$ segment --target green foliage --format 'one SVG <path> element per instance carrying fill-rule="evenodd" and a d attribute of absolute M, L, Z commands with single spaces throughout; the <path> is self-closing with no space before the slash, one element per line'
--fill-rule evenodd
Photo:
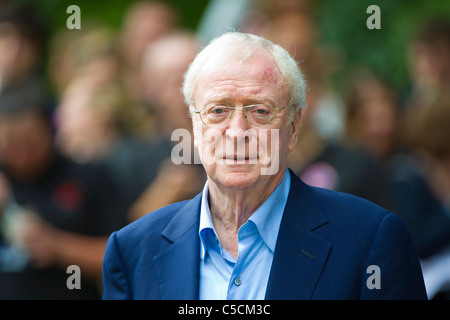
<path fill-rule="evenodd" d="M 103 23 L 115 28 L 119 28 L 122 22 L 124 13 L 131 4 L 138 0 L 45 0 L 14 0 L 14 3 L 31 3 L 36 9 L 36 10 L 44 16 L 51 30 L 56 30 L 65 27 L 68 16 L 66 10 L 69 5 L 77 5 L 81 8 L 82 20 L 90 21 L 98 23 Z M 193 30 L 195 29 L 203 11 L 209 0 L 163 0 L 173 5 L 178 12 L 181 18 L 181 26 L 185 28 Z"/>
<path fill-rule="evenodd" d="M 338 48 L 344 57 L 343 68 L 335 81 L 339 85 L 342 80 L 354 68 L 361 65 L 369 67 L 380 76 L 388 80 L 401 90 L 408 84 L 408 76 L 406 66 L 406 48 L 411 38 L 422 24 L 432 17 L 445 17 L 450 20 L 450 1 L 424 0 L 345 0 L 341 1 L 329 0 L 314 1 L 317 6 L 317 19 L 321 33 L 321 42 Z M 373 4 L 379 6 L 381 13 L 381 30 L 369 30 L 366 25 L 366 20 L 371 15 L 366 13 L 367 7 Z"/>
<path fill-rule="evenodd" d="M 425 0 L 313 0 L 316 10 L 317 20 L 320 30 L 322 43 L 337 48 L 344 58 L 342 68 L 335 76 L 333 80 L 338 87 L 349 73 L 356 67 L 360 65 L 367 66 L 399 88 L 403 88 L 407 85 L 408 77 L 405 61 L 407 44 L 417 29 L 428 19 L 435 16 L 450 18 L 450 1 Z M 32 3 L 45 18 L 51 30 L 55 31 L 65 27 L 68 16 L 66 10 L 69 5 L 74 4 L 80 7 L 82 15 L 82 21 L 104 23 L 118 29 L 122 22 L 124 13 L 129 5 L 136 0 L 41 0 L 14 0 L 14 2 Z M 181 18 L 181 26 L 188 29 L 195 30 L 205 8 L 209 0 L 165 0 L 177 9 Z M 371 15 L 366 13 L 367 7 L 373 4 L 378 5 L 381 10 L 381 30 L 369 30 L 366 26 L 366 20 Z"/>

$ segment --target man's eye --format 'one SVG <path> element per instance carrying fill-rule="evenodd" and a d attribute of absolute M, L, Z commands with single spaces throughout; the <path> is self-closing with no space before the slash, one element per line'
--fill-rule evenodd
<path fill-rule="evenodd" d="M 268 113 L 267 110 L 263 109 L 256 109 L 255 112 L 260 115 L 262 115 Z"/>
<path fill-rule="evenodd" d="M 220 114 L 224 112 L 224 109 L 222 108 L 214 108 L 211 112 L 215 114 Z"/>
<path fill-rule="evenodd" d="M 223 107 L 213 107 L 209 109 L 208 113 L 214 115 L 222 115 L 226 113 L 227 111 L 227 109 Z"/>
<path fill-rule="evenodd" d="M 257 116 L 265 116 L 270 114 L 270 109 L 264 106 L 256 106 L 251 109 L 251 111 L 252 113 Z"/>

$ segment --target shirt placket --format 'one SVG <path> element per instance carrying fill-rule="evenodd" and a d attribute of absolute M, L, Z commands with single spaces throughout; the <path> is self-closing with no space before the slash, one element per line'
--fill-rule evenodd
<path fill-rule="evenodd" d="M 240 229 L 238 235 L 238 257 L 235 265 L 231 274 L 228 287 L 227 298 L 229 300 L 244 299 L 245 295 L 243 292 L 245 292 L 248 281 L 243 273 L 246 263 L 247 258 L 251 249 L 255 247 L 255 243 L 259 237 L 255 234 L 256 230 L 252 222 L 247 221 Z"/>

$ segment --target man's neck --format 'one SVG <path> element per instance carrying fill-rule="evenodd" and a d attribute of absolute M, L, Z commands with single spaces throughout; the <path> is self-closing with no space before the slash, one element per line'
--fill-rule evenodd
<path fill-rule="evenodd" d="M 254 188 L 250 188 L 243 190 L 229 190 L 221 187 L 210 180 L 208 181 L 209 189 L 209 201 L 211 216 L 214 227 L 223 247 L 236 258 L 238 253 L 238 233 L 239 229 L 251 216 L 269 197 L 282 181 L 284 174 L 284 170 L 279 170 L 282 171 L 275 179 L 270 179 L 268 184 L 262 184 Z"/>

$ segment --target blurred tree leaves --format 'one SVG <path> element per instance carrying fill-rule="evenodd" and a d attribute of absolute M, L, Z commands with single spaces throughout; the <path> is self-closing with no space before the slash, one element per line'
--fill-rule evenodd
<path fill-rule="evenodd" d="M 66 22 L 69 15 L 65 12 L 69 5 L 78 5 L 81 10 L 82 21 L 85 20 L 97 23 L 103 23 L 116 28 L 120 27 L 125 11 L 133 2 L 137 2 L 137 0 L 38 0 L 14 0 L 13 3 L 30 3 L 45 17 L 51 30 L 56 30 L 61 28 L 65 28 Z M 185 28 L 194 30 L 209 0 L 162 0 L 173 5 L 178 12 L 181 18 L 181 26 Z"/>
<path fill-rule="evenodd" d="M 321 33 L 321 42 L 337 49 L 343 58 L 340 72 L 336 73 L 334 83 L 339 86 L 352 69 L 360 65 L 367 66 L 399 88 L 404 88 L 408 82 L 408 76 L 405 62 L 406 50 L 407 45 L 412 36 L 420 26 L 430 18 L 436 16 L 450 18 L 450 1 L 446 0 L 335 0 L 312 0 L 316 8 L 317 20 Z M 44 16 L 52 32 L 64 27 L 69 14 L 65 13 L 68 6 L 74 4 L 79 6 L 81 10 L 82 23 L 86 21 L 106 24 L 117 28 L 121 25 L 124 13 L 130 4 L 137 0 L 14 0 L 15 3 L 23 2 L 32 4 Z M 173 5 L 179 12 L 181 19 L 181 26 L 188 29 L 195 30 L 205 8 L 210 0 L 163 0 Z M 366 20 L 371 15 L 366 13 L 367 7 L 373 4 L 378 5 L 381 10 L 381 30 L 369 30 L 366 26 Z"/>
<path fill-rule="evenodd" d="M 341 1 L 329 0 L 314 1 L 316 8 L 317 19 L 321 34 L 320 42 L 338 48 L 343 58 L 343 65 L 335 82 L 339 85 L 345 76 L 349 74 L 351 70 L 359 66 L 367 66 L 380 76 L 389 81 L 402 91 L 408 84 L 408 75 L 406 65 L 406 48 L 411 38 L 425 22 L 434 17 L 450 19 L 450 1 L 428 0 L 345 0 Z M 376 5 L 380 7 L 381 13 L 381 30 L 369 30 L 366 26 L 366 20 L 371 15 L 366 13 L 366 8 L 371 5 Z"/>

